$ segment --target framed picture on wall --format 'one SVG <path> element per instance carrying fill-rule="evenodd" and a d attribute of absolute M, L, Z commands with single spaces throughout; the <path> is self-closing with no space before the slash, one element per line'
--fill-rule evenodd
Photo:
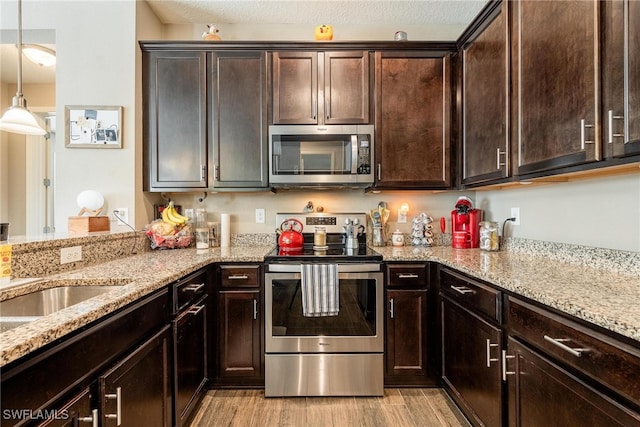
<path fill-rule="evenodd" d="M 122 106 L 65 106 L 65 146 L 68 148 L 122 148 L 122 135 L 121 131 L 122 117 Z"/>

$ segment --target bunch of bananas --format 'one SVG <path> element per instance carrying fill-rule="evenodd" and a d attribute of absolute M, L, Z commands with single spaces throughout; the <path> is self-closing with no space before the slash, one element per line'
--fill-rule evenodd
<path fill-rule="evenodd" d="M 170 224 L 177 227 L 185 225 L 189 219 L 189 218 L 178 213 L 174 205 L 173 201 L 170 201 L 169 203 L 162 212 L 162 221 Z"/>

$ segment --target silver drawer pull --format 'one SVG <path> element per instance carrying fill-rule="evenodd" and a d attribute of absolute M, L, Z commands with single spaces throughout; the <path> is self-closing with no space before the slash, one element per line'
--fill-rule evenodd
<path fill-rule="evenodd" d="M 581 149 L 584 150 L 585 148 L 585 144 L 593 144 L 596 142 L 593 140 L 587 140 L 586 137 L 586 128 L 594 128 L 594 125 L 590 125 L 586 124 L 585 119 L 581 119 L 581 124 L 580 122 L 581 130 Z"/>
<path fill-rule="evenodd" d="M 200 305 L 202 306 L 192 306 L 187 312 L 190 314 L 194 315 L 194 316 L 199 314 L 205 307 L 205 305 Z"/>
<path fill-rule="evenodd" d="M 192 292 L 196 292 L 203 288 L 205 285 L 205 283 L 200 283 L 202 284 L 193 284 L 187 285 L 184 289 L 184 291 Z"/>
<path fill-rule="evenodd" d="M 419 278 L 419 275 L 410 273 L 401 273 L 397 275 L 398 280 L 399 279 L 414 279 Z"/>
<path fill-rule="evenodd" d="M 228 276 L 228 279 L 233 280 L 244 280 L 248 279 L 248 276 L 246 275 L 232 275 Z"/>
<path fill-rule="evenodd" d="M 389 302 L 390 302 L 390 310 L 389 308 L 390 314 L 390 318 L 392 319 L 394 318 L 395 304 L 394 298 L 391 298 Z"/>
<path fill-rule="evenodd" d="M 515 375 L 516 371 L 507 371 L 507 360 L 511 359 L 515 359 L 516 356 L 512 355 L 507 355 L 507 351 L 506 350 L 502 350 L 502 379 L 505 383 L 507 380 L 507 375 Z"/>
<path fill-rule="evenodd" d="M 92 411 L 92 415 L 88 417 L 79 417 L 78 420 L 79 423 L 91 423 L 93 427 L 98 427 L 98 409 L 93 409 Z"/>
<path fill-rule="evenodd" d="M 499 146 L 497 149 L 497 158 L 496 169 L 499 170 L 500 170 L 502 166 L 506 166 L 506 154 L 507 154 L 506 149 L 504 152 L 500 150 Z M 505 163 L 502 163 L 500 158 L 501 154 L 505 156 Z"/>
<path fill-rule="evenodd" d="M 474 292 L 473 290 L 463 286 L 451 286 L 451 290 L 452 289 L 463 295 Z"/>
<path fill-rule="evenodd" d="M 116 394 L 105 394 L 105 398 L 111 400 L 116 399 L 116 414 L 105 414 L 105 418 L 110 419 L 116 419 L 116 425 L 119 426 L 121 425 L 121 387 L 116 387 Z"/>
<path fill-rule="evenodd" d="M 255 299 L 253 301 L 253 319 L 256 320 L 258 319 L 258 301 L 259 300 Z"/>
<path fill-rule="evenodd" d="M 501 360 L 497 358 L 491 358 L 490 353 L 491 355 L 491 348 L 493 347 L 497 347 L 500 345 L 498 344 L 494 344 L 490 342 L 490 339 L 486 339 L 486 365 L 488 368 L 491 367 L 491 362 L 498 362 Z"/>
<path fill-rule="evenodd" d="M 561 339 L 563 338 L 554 338 L 544 335 L 544 339 L 549 342 L 562 349 L 577 357 L 581 357 L 583 352 L 589 351 L 589 348 L 572 348 L 564 344 L 564 342 L 572 341 L 567 338 Z"/>
<path fill-rule="evenodd" d="M 624 120 L 624 116 L 618 115 L 614 115 L 613 110 L 608 110 L 608 143 L 611 144 L 613 143 L 613 138 L 616 137 L 624 137 L 624 133 L 614 133 L 613 129 L 614 125 L 614 119 L 619 120 Z"/>

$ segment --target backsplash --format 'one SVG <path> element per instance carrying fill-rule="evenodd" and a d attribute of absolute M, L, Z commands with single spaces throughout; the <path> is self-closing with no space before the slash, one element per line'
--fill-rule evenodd
<path fill-rule="evenodd" d="M 41 277 L 66 271 L 70 271 L 152 250 L 148 239 L 144 232 L 125 232 L 106 234 L 98 233 L 90 235 L 13 244 L 11 279 Z M 616 272 L 627 275 L 640 276 L 640 253 L 576 245 L 509 237 L 504 240 L 501 250 L 535 256 L 545 257 L 563 262 Z M 231 246 L 238 247 L 275 246 L 276 240 L 274 233 L 240 233 L 231 235 Z M 60 248 L 82 246 L 82 261 L 60 264 Z M 449 246 L 451 242 L 451 234 L 434 233 L 434 246 Z"/>

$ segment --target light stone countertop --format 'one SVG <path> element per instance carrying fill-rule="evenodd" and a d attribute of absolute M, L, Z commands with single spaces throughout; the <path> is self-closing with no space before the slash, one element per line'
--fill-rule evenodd
<path fill-rule="evenodd" d="M 517 294 L 524 296 L 637 341 L 640 347 L 640 277 L 634 273 L 615 272 L 516 252 L 483 252 L 477 249 L 453 249 L 449 247 L 389 247 L 372 248 L 382 255 L 385 262 L 402 261 L 434 261 L 453 268 Z M 0 301 L 39 289 L 60 285 L 60 281 L 81 280 L 83 285 L 110 284 L 120 285 L 117 289 L 0 334 L 0 367 L 5 365 L 59 338 L 191 273 L 211 263 L 220 262 L 260 262 L 274 246 L 240 246 L 236 247 L 199 250 L 191 249 L 153 251 L 46 277 L 58 281 L 48 286 L 39 282 L 26 283 L 0 291 Z"/>

